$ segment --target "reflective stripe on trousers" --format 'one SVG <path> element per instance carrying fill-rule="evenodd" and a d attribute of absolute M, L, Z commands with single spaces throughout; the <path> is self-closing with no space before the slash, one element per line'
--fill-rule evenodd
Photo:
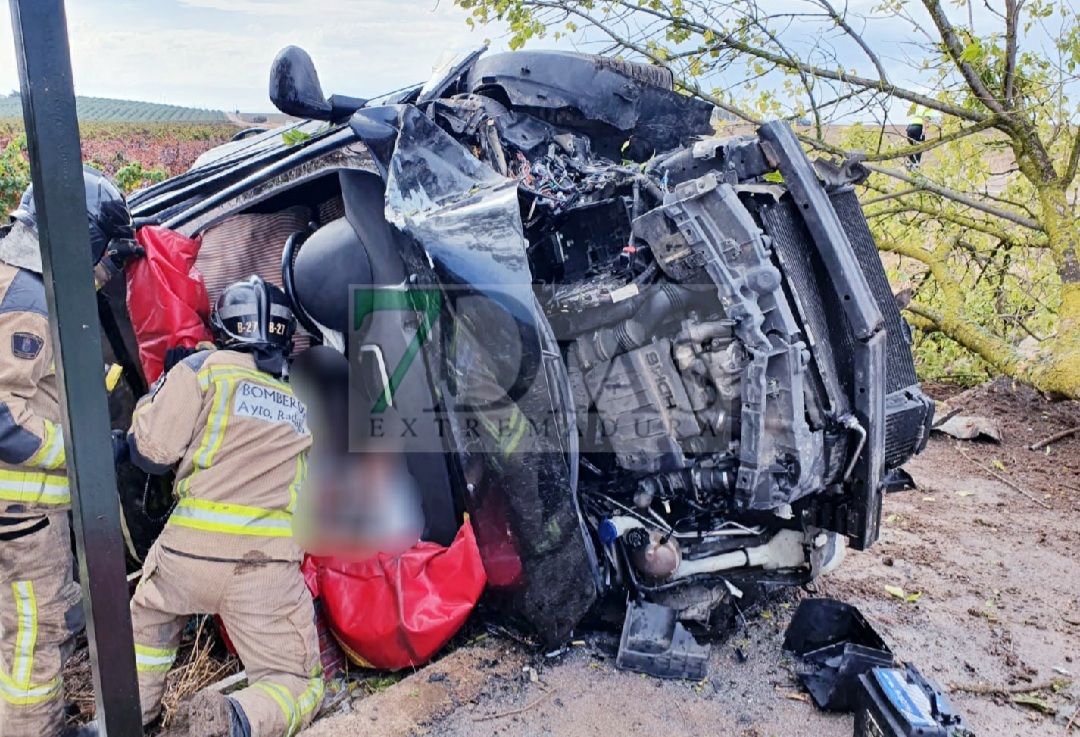
<path fill-rule="evenodd" d="M 0 469 L 0 501 L 28 504 L 57 505 L 58 506 L 70 504 L 71 498 L 66 475 L 50 474 L 38 471 L 27 471 L 7 469 Z"/>
<path fill-rule="evenodd" d="M 288 724 L 286 737 L 292 737 L 305 717 L 310 713 L 321 700 L 325 685 L 322 677 L 320 668 L 315 671 L 308 687 L 295 702 L 287 688 L 276 684 L 264 682 L 256 683 L 254 687 L 264 691 L 276 702 L 283 711 Z"/>
<path fill-rule="evenodd" d="M 11 675 L 0 671 L 0 698 L 13 705 L 29 705 L 47 701 L 54 697 L 63 684 L 60 676 L 43 685 L 32 684 L 33 660 L 38 631 L 37 605 L 32 581 L 17 581 L 12 584 L 17 620 L 17 631 Z"/>
<path fill-rule="evenodd" d="M 178 649 L 168 649 L 156 648 L 135 644 L 136 667 L 138 672 L 169 672 L 177 656 Z"/>

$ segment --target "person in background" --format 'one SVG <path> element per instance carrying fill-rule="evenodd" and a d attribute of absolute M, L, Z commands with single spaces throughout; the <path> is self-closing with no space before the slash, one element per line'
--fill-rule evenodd
<path fill-rule="evenodd" d="M 924 142 L 926 129 L 929 125 L 931 112 L 927 107 L 917 104 L 912 109 L 906 130 L 906 136 L 909 142 L 914 146 Z M 907 159 L 907 168 L 912 169 L 918 168 L 921 164 L 922 151 L 910 154 Z"/>
<path fill-rule="evenodd" d="M 66 471 L 66 458 L 54 361 L 38 237 L 36 206 L 31 186 L 0 235 L 0 737 L 44 737 L 97 734 L 96 726 L 65 728 L 62 667 L 73 646 L 73 636 L 84 627 L 80 590 L 74 582 L 68 516 L 71 499 Z M 133 220 L 121 191 L 99 171 L 85 166 L 84 181 L 89 227 L 89 245 L 98 289 L 121 270 L 126 260 L 142 253 L 134 240 Z"/>
<path fill-rule="evenodd" d="M 162 533 L 148 552 L 131 606 L 143 723 L 149 725 L 159 717 L 167 675 L 175 660 L 183 629 L 192 614 L 219 614 L 245 668 L 249 686 L 228 696 L 206 689 L 183 704 L 165 735 L 200 737 L 289 737 L 310 723 L 322 699 L 324 689 L 313 603 L 301 573 L 302 552 L 293 538 L 292 518 L 307 471 L 307 455 L 312 442 L 305 406 L 282 379 L 296 324 L 285 293 L 257 276 L 226 287 L 211 313 L 211 327 L 218 350 L 197 352 L 181 360 L 160 379 L 135 409 L 130 433 L 119 441 L 118 459 L 127 451 L 133 463 L 150 474 L 165 474 L 178 463 L 174 491 L 178 501 Z"/>

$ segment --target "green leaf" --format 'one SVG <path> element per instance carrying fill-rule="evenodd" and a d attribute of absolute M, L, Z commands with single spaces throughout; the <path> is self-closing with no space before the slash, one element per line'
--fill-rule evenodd
<path fill-rule="evenodd" d="M 311 134 L 297 129 L 290 129 L 282 132 L 282 138 L 285 143 L 290 146 L 296 145 L 311 138 Z"/>
<path fill-rule="evenodd" d="M 1053 715 L 1057 713 L 1056 709 L 1045 701 L 1032 694 L 1019 694 L 1012 696 L 1011 701 L 1017 705 L 1027 707 L 1048 715 Z"/>
<path fill-rule="evenodd" d="M 960 59 L 964 62 L 974 62 L 980 59 L 983 55 L 983 49 L 978 39 L 976 39 L 967 46 L 961 54 Z"/>
<path fill-rule="evenodd" d="M 905 602 L 912 603 L 916 602 L 921 596 L 923 592 L 915 592 L 917 593 L 910 594 L 904 597 Z"/>
<path fill-rule="evenodd" d="M 883 588 L 888 594 L 894 597 L 902 600 L 906 598 L 905 591 L 901 587 L 895 586 L 887 585 Z"/>

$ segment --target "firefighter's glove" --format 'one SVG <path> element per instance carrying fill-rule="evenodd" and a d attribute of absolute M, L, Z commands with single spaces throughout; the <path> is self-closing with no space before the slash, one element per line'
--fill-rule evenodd
<path fill-rule="evenodd" d="M 186 358 L 196 353 L 208 350 L 213 350 L 214 346 L 212 343 L 205 341 L 200 341 L 195 347 L 175 346 L 166 350 L 164 361 L 164 373 L 166 373 L 177 364 Z"/>
<path fill-rule="evenodd" d="M 105 254 L 109 259 L 117 268 L 121 269 L 131 260 L 146 256 L 146 250 L 134 240 L 118 238 L 114 238 L 109 244 L 106 250 Z"/>
<path fill-rule="evenodd" d="M 126 432 L 117 428 L 111 434 L 114 465 L 125 463 L 130 461 L 130 449 Z"/>

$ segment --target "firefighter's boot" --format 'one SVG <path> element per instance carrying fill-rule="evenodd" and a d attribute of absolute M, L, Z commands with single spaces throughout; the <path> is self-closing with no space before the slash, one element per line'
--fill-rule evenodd
<path fill-rule="evenodd" d="M 214 691 L 204 690 L 182 703 L 168 731 L 162 737 L 251 737 L 250 726 L 242 709 L 235 700 Z"/>

